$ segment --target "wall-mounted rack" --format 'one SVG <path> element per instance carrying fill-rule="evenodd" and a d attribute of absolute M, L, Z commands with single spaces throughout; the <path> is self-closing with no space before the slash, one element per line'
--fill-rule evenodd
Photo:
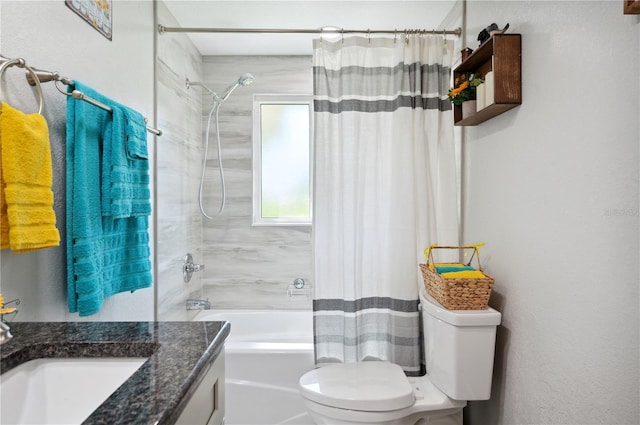
<path fill-rule="evenodd" d="M 624 14 L 640 14 L 640 0 L 624 0 Z"/>
<path fill-rule="evenodd" d="M 57 72 L 47 71 L 28 66 L 23 58 L 11 59 L 0 55 L 0 67 L 5 67 L 16 66 L 26 69 L 26 78 L 29 85 L 37 87 L 40 94 L 41 103 L 39 112 L 41 113 L 43 100 L 42 91 L 40 87 L 40 83 L 53 81 L 58 91 L 66 96 L 69 96 L 77 100 L 84 101 L 102 109 L 111 112 L 112 110 L 110 107 L 86 95 L 82 92 L 74 89 L 70 93 L 60 88 L 59 83 L 71 87 L 75 86 L 73 80 L 67 77 L 63 77 Z M 162 135 L 162 131 L 153 127 L 147 126 L 147 131 L 159 136 Z M 147 122 L 146 117 L 144 122 Z"/>
<path fill-rule="evenodd" d="M 467 73 L 479 73 L 484 77 L 487 73 L 492 71 L 494 83 L 493 103 L 487 106 L 466 118 L 462 118 L 462 107 L 454 104 L 454 122 L 456 126 L 472 126 L 477 125 L 521 104 L 522 100 L 521 55 L 521 34 L 500 34 L 494 35 L 471 54 L 454 71 L 454 79 Z"/>

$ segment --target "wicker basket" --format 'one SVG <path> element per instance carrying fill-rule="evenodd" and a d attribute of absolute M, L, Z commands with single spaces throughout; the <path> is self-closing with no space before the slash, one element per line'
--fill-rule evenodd
<path fill-rule="evenodd" d="M 494 278 L 483 273 L 486 278 L 444 278 L 436 272 L 435 268 L 432 270 L 429 266 L 434 263 L 433 258 L 433 249 L 454 249 L 458 250 L 473 249 L 473 254 L 467 263 L 462 265 L 470 265 L 475 256 L 478 264 L 477 270 L 482 271 L 477 246 L 442 246 L 432 245 L 424 251 L 427 257 L 427 264 L 420 264 L 426 291 L 448 310 L 482 310 L 487 309 L 492 287 L 494 283 Z"/>

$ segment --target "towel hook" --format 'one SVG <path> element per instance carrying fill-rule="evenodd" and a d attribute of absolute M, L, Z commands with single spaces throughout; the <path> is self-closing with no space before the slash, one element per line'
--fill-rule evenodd
<path fill-rule="evenodd" d="M 5 62 L 0 66 L 0 78 L 7 69 L 12 66 L 17 66 L 26 69 L 31 75 L 35 83 L 38 92 L 39 98 L 39 108 L 37 112 L 38 114 L 42 114 L 44 103 L 44 98 L 39 78 L 35 72 L 30 66 L 26 64 L 25 60 L 21 58 L 15 58 L 17 59 L 12 59 Z"/>

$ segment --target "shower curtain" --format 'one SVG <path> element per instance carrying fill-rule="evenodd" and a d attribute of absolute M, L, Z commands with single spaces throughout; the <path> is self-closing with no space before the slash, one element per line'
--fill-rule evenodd
<path fill-rule="evenodd" d="M 385 360 L 400 365 L 407 374 L 419 374 L 421 361 L 419 303 L 418 291 L 422 284 L 418 264 L 424 261 L 423 249 L 432 243 L 458 244 L 457 188 L 451 103 L 447 100 L 453 44 L 442 36 L 411 35 L 405 39 L 369 38 L 353 37 L 334 42 L 314 40 L 313 72 L 314 76 L 314 208 L 313 236 L 314 258 L 314 336 L 316 364 L 373 360 Z"/>

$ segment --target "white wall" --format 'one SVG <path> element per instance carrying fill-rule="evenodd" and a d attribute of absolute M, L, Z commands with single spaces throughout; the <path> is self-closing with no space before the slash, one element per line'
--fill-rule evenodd
<path fill-rule="evenodd" d="M 22 57 L 33 67 L 54 71 L 87 84 L 111 98 L 134 108 L 153 121 L 153 39 L 154 35 L 153 6 L 152 1 L 113 1 L 113 41 L 109 41 L 80 18 L 61 1 L 2 1 L 0 3 L 0 52 L 6 57 Z M 53 160 L 55 210 L 62 241 L 61 246 L 32 253 L 16 254 L 6 249 L 0 252 L 1 275 L 0 288 L 6 299 L 21 298 L 17 320 L 26 321 L 68 321 L 79 320 L 78 314 L 68 314 L 66 292 L 65 221 L 65 144 L 66 98 L 56 90 L 51 82 L 43 85 L 45 93 L 45 107 L 44 114 L 49 126 Z M 119 294 L 106 300 L 100 313 L 82 320 L 153 320 L 153 287 L 130 293 Z M 26 112 L 35 112 L 34 91 L 26 84 L 23 71 L 14 67 L 8 70 L 2 86 L 2 100 Z M 149 134 L 150 155 L 153 155 L 153 136 Z"/>
<path fill-rule="evenodd" d="M 473 425 L 516 424 L 640 424 L 639 389 L 639 210 L 640 28 L 638 16 L 624 16 L 621 1 L 557 2 L 527 1 L 469 1 L 467 45 L 475 49 L 477 33 L 489 23 L 510 24 L 510 32 L 522 33 L 523 105 L 465 132 L 464 157 L 464 239 L 468 242 L 487 242 L 482 254 L 487 272 L 497 279 L 491 304 L 503 312 L 503 322 L 498 334 L 494 389 L 491 401 L 469 403 L 466 422 Z"/>

